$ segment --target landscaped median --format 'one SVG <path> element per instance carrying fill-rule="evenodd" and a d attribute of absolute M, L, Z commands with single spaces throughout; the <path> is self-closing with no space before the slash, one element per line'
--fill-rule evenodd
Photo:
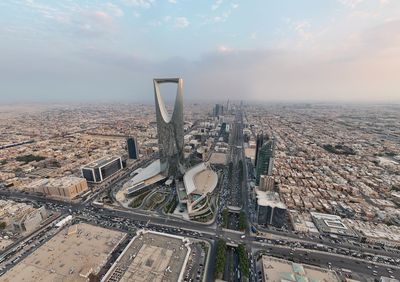
<path fill-rule="evenodd" d="M 237 251 L 239 259 L 239 269 L 242 275 L 242 276 L 247 277 L 249 274 L 249 260 L 246 249 L 244 244 L 240 244 L 237 249 Z"/>
<path fill-rule="evenodd" d="M 216 244 L 216 249 L 215 266 L 214 275 L 215 279 L 222 279 L 225 267 L 226 259 L 226 252 L 227 248 L 225 240 L 219 239 Z"/>

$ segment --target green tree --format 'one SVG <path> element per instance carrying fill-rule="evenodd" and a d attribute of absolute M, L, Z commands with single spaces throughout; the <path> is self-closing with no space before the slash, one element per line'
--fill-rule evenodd
<path fill-rule="evenodd" d="M 243 180 L 243 164 L 242 160 L 240 160 L 238 165 L 239 173 L 239 182 L 241 183 Z"/>
<path fill-rule="evenodd" d="M 242 276 L 247 277 L 249 274 L 249 261 L 246 249 L 245 248 L 244 244 L 240 244 L 237 249 L 239 260 L 239 269 L 242 274 Z"/>
<path fill-rule="evenodd" d="M 216 279 L 220 279 L 222 278 L 225 267 L 226 259 L 226 249 L 227 249 L 225 240 L 220 239 L 217 241 L 216 248 L 215 266 L 215 270 L 214 275 Z"/>
<path fill-rule="evenodd" d="M 245 230 L 247 227 L 247 222 L 246 213 L 245 215 L 244 211 L 241 211 L 239 215 L 239 229 L 241 230 Z"/>
<path fill-rule="evenodd" d="M 40 161 L 46 159 L 45 157 L 41 156 L 37 156 L 30 154 L 29 155 L 25 155 L 16 157 L 16 161 L 23 162 L 27 163 L 35 161 Z"/>
<path fill-rule="evenodd" d="M 232 178 L 233 168 L 233 162 L 230 162 L 228 166 L 228 178 L 231 179 Z"/>
<path fill-rule="evenodd" d="M 222 213 L 222 224 L 223 228 L 226 228 L 228 223 L 228 210 L 225 208 Z"/>

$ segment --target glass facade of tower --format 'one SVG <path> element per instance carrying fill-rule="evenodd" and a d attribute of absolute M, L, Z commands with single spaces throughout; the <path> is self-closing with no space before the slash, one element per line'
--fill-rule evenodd
<path fill-rule="evenodd" d="M 122 161 L 121 157 L 118 157 L 105 157 L 95 161 L 81 168 L 82 176 L 89 182 L 98 183 L 103 181 L 114 174 L 119 171 L 123 168 Z"/>
<path fill-rule="evenodd" d="M 168 78 L 166 79 L 154 79 L 155 102 L 156 108 L 156 115 L 158 136 L 159 152 L 161 169 L 161 173 L 165 176 L 179 176 L 183 175 L 184 171 L 183 147 L 184 141 L 184 136 L 183 127 L 184 123 L 183 118 L 183 80 L 179 78 Z M 173 112 L 171 116 L 168 113 L 160 93 L 160 83 L 177 83 L 177 92 Z"/>
<path fill-rule="evenodd" d="M 269 141 L 263 144 L 259 150 L 258 155 L 256 169 L 256 185 L 259 185 L 261 175 L 268 175 L 270 174 L 272 170 L 273 156 L 273 142 L 274 141 L 270 140 Z"/>
<path fill-rule="evenodd" d="M 131 137 L 127 139 L 127 143 L 128 155 L 129 159 L 138 159 L 138 148 L 136 138 Z"/>

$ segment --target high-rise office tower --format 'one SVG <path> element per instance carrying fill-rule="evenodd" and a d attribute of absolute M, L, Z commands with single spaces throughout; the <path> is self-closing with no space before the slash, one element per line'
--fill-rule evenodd
<path fill-rule="evenodd" d="M 259 185 L 260 181 L 260 176 L 263 175 L 271 175 L 273 166 L 274 139 L 272 139 L 267 141 L 267 142 L 263 144 L 258 153 L 258 158 L 256 168 L 256 185 Z"/>
<path fill-rule="evenodd" d="M 138 150 L 137 139 L 134 137 L 131 137 L 127 138 L 127 143 L 128 155 L 129 159 L 138 159 L 139 155 Z"/>
<path fill-rule="evenodd" d="M 183 80 L 180 78 L 167 78 L 163 79 L 153 79 L 155 97 L 156 115 L 158 136 L 159 152 L 161 169 L 161 173 L 166 176 L 181 176 L 184 172 L 184 162 L 183 155 L 184 135 L 183 128 L 184 124 L 183 117 Z M 160 83 L 177 83 L 177 92 L 172 116 L 168 113 L 163 100 L 160 94 Z"/>
<path fill-rule="evenodd" d="M 213 111 L 213 115 L 214 117 L 223 116 L 224 114 L 224 106 L 220 104 L 215 104 Z"/>
<path fill-rule="evenodd" d="M 119 171 L 123 168 L 123 163 L 121 157 L 104 157 L 100 159 L 90 163 L 86 165 L 81 168 L 82 176 L 89 182 L 95 183 L 99 183 L 105 180 L 113 175 Z"/>
<path fill-rule="evenodd" d="M 257 166 L 258 157 L 259 151 L 262 146 L 264 142 L 264 135 L 262 131 L 258 134 L 257 135 L 256 143 L 255 160 L 254 165 Z"/>

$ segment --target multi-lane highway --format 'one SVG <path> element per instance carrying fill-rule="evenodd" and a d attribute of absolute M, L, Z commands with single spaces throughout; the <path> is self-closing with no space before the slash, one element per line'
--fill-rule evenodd
<path fill-rule="evenodd" d="M 104 220 L 112 222 L 119 219 L 127 219 L 139 226 L 147 226 L 147 228 L 165 228 L 165 232 L 177 232 L 183 235 L 213 241 L 220 238 L 224 239 L 231 243 L 238 244 L 243 243 L 254 252 L 263 251 L 268 251 L 269 254 L 277 256 L 288 253 L 287 259 L 296 259 L 301 262 L 325 266 L 327 261 L 331 263 L 334 268 L 341 268 L 345 265 L 347 269 L 367 275 L 372 275 L 372 270 L 366 267 L 369 265 L 377 265 L 380 273 L 388 275 L 384 267 L 380 264 L 365 260 L 361 260 L 357 257 L 343 256 L 327 251 L 311 249 L 312 242 L 306 247 L 312 250 L 308 254 L 309 259 L 305 258 L 304 251 L 299 248 L 290 251 L 291 241 L 287 240 L 275 240 L 268 243 L 258 241 L 256 237 L 250 236 L 243 238 L 241 234 L 233 231 L 219 229 L 212 225 L 205 225 L 200 223 L 190 222 L 174 218 L 162 217 L 158 214 L 150 212 L 136 212 L 123 210 L 104 208 L 99 208 L 83 204 L 70 204 L 54 200 L 46 199 L 37 196 L 7 191 L 0 191 L 0 196 L 6 197 L 10 199 L 16 199 L 30 201 L 35 201 L 39 204 L 50 204 L 54 207 L 58 208 L 61 213 L 70 213 L 81 216 L 88 219 L 101 217 Z M 393 275 L 400 277 L 400 271 L 398 267 L 387 265 L 393 269 Z M 212 276 L 213 270 L 213 263 L 209 264 L 207 273 Z M 212 247 L 212 252 L 216 251 Z"/>

